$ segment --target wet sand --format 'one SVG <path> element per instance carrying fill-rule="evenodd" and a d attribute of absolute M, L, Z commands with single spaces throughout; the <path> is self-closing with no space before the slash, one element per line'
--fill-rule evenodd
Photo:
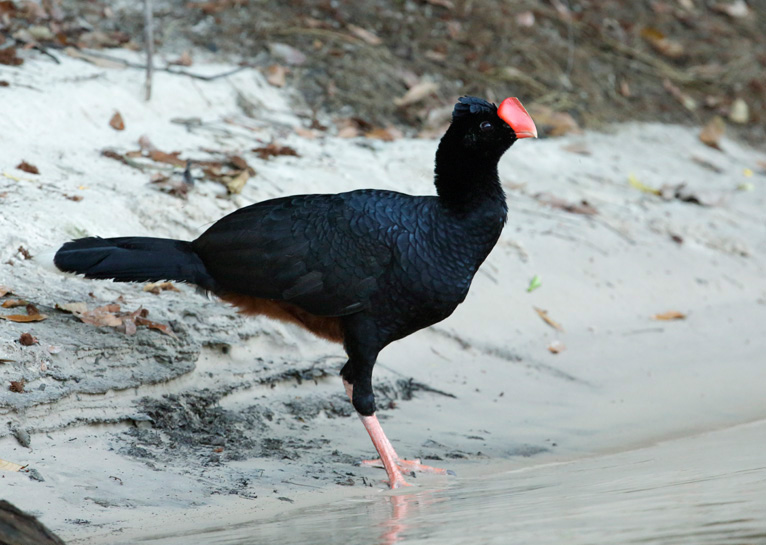
<path fill-rule="evenodd" d="M 671 441 L 622 453 L 590 457 L 566 463 L 543 464 L 510 471 L 507 464 L 489 463 L 483 467 L 464 468 L 460 478 L 432 483 L 415 491 L 362 495 L 269 517 L 255 516 L 251 522 L 237 525 L 216 525 L 190 533 L 149 536 L 132 542 L 160 545 L 199 543 L 222 545 L 253 545 L 279 542 L 288 545 L 306 545 L 318 543 L 364 543 L 372 545 L 413 544 L 518 543 L 624 544 L 639 543 L 687 544 L 756 543 L 766 541 L 766 420 L 750 424 Z"/>

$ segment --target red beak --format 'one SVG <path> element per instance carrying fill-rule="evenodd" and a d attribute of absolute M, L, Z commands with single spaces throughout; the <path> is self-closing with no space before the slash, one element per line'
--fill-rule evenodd
<path fill-rule="evenodd" d="M 537 137 L 537 130 L 531 117 L 518 99 L 514 97 L 509 97 L 502 101 L 497 112 L 499 117 L 509 125 L 514 131 L 518 139 L 530 137 Z"/>

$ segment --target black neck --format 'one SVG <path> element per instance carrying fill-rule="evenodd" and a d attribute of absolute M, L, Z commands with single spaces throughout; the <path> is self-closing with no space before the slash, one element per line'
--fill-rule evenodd
<path fill-rule="evenodd" d="M 505 195 L 500 184 L 497 166 L 499 161 L 499 157 L 490 157 L 469 151 L 457 143 L 448 138 L 449 133 L 441 141 L 436 154 L 435 181 L 435 186 L 441 202 L 448 208 L 457 212 L 467 212 L 486 205 L 493 202 L 505 207 Z"/>

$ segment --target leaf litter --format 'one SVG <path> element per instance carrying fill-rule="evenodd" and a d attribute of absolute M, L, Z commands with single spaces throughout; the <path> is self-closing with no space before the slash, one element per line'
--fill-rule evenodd
<path fill-rule="evenodd" d="M 141 307 L 134 311 L 122 311 L 120 305 L 116 303 L 112 303 L 89 310 L 86 303 L 77 302 L 56 305 L 58 309 L 66 312 L 70 312 L 84 323 L 100 327 L 113 327 L 129 335 L 135 335 L 138 326 L 145 326 L 175 338 L 176 336 L 171 327 L 148 319 L 149 310 Z"/>

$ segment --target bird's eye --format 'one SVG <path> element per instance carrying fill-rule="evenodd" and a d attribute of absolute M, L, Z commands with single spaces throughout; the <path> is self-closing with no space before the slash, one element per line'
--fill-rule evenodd
<path fill-rule="evenodd" d="M 494 126 L 491 122 L 487 121 L 483 121 L 480 125 L 479 127 L 482 132 L 489 132 L 493 130 L 494 130 Z"/>

